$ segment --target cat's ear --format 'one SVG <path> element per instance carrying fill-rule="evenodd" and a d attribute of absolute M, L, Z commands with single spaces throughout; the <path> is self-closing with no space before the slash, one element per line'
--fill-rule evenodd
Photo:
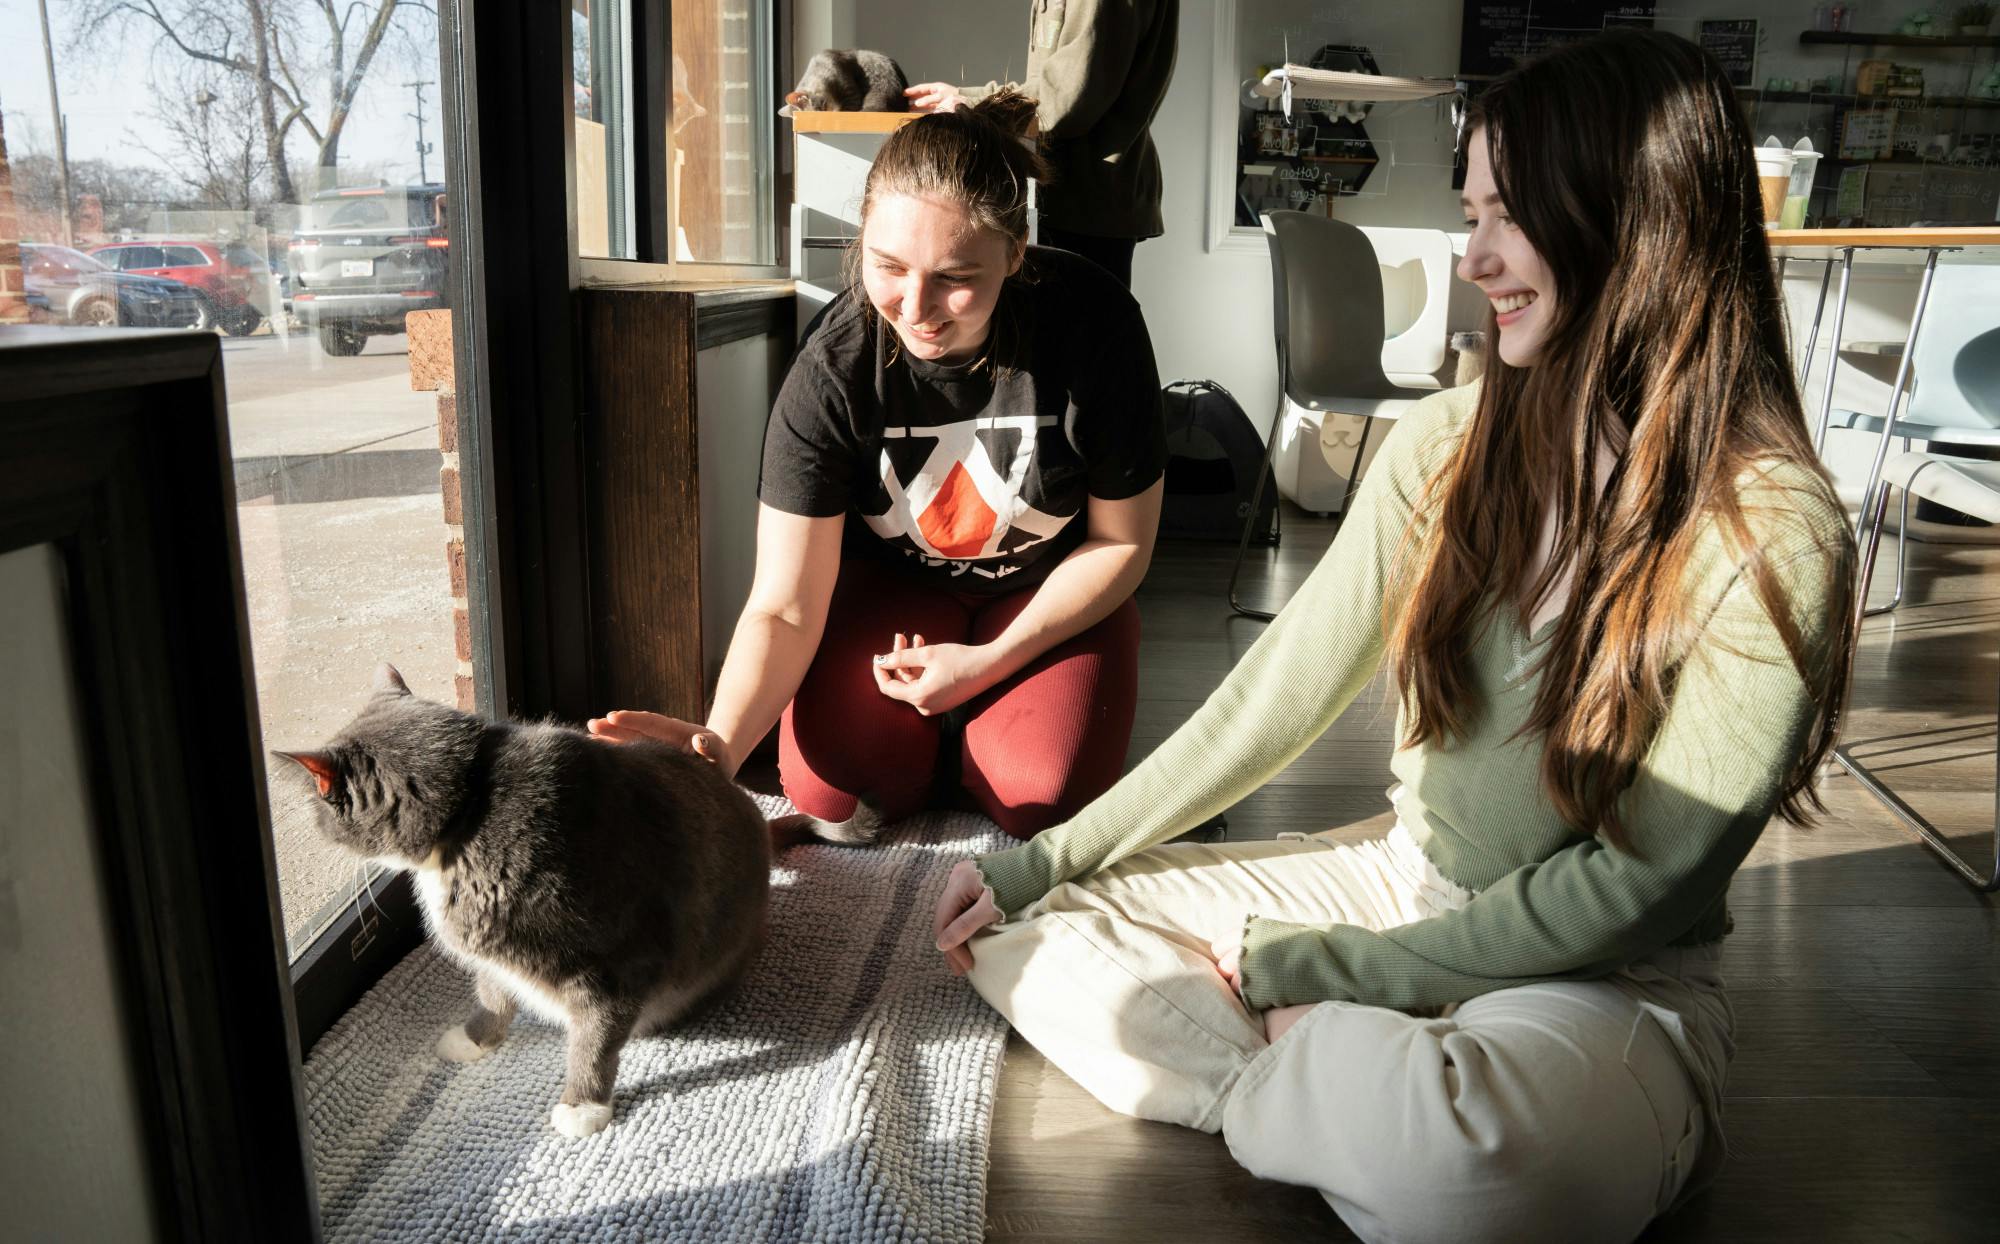
<path fill-rule="evenodd" d="M 329 797 L 334 786 L 340 779 L 340 769 L 334 754 L 325 752 L 296 752 L 274 751 L 273 755 L 295 762 L 314 778 L 321 798 Z"/>
<path fill-rule="evenodd" d="M 377 667 L 374 677 L 373 688 L 377 693 L 392 693 L 408 697 L 412 693 L 400 674 L 391 664 L 384 662 Z"/>

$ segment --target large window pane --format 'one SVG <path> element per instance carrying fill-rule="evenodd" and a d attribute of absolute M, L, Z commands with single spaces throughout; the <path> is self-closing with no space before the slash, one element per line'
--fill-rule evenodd
<path fill-rule="evenodd" d="M 636 188 L 632 181 L 634 131 L 630 121 L 631 48 L 625 0 L 572 0 L 572 88 L 579 253 L 585 256 L 636 259 L 635 239 Z"/>
<path fill-rule="evenodd" d="M 267 748 L 316 747 L 361 708 L 377 661 L 393 661 L 419 695 L 471 708 L 473 687 L 451 393 L 413 387 L 411 346 L 449 342 L 451 195 L 436 140 L 441 135 L 436 10 L 404 0 L 355 0 L 336 29 L 304 5 L 270 0 L 264 29 L 245 16 L 257 7 L 174 0 L 134 7 L 82 1 L 49 6 L 49 78 L 37 5 L 0 8 L 0 34 L 34 55 L 0 55 L 0 100 L 6 101 L 0 217 L 0 314 L 61 325 L 169 327 L 221 333 L 256 681 Z M 356 895 L 360 865 L 318 837 L 310 806 L 288 774 L 274 770 L 271 800 L 286 928 L 295 955 Z"/>
<path fill-rule="evenodd" d="M 674 75 L 670 121 L 675 189 L 678 258 L 702 262 L 769 264 L 777 262 L 773 212 L 772 157 L 778 90 L 774 79 L 770 0 L 686 0 L 671 4 Z"/>

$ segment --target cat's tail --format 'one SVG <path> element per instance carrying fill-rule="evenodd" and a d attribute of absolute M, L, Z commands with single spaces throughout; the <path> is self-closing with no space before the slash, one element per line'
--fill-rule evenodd
<path fill-rule="evenodd" d="M 774 848 L 784 850 L 810 837 L 839 845 L 858 846 L 874 845 L 886 828 L 888 821 L 878 806 L 865 796 L 858 801 L 854 813 L 844 821 L 830 822 L 800 812 L 769 821 Z"/>

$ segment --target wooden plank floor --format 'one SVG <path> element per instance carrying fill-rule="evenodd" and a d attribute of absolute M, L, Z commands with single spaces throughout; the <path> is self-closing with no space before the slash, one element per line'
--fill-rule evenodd
<path fill-rule="evenodd" d="M 1731 1161 L 1711 1191 L 1649 1230 L 1647 1241 L 1964 1241 L 2000 1238 L 2000 926 L 1994 908 L 1944 869 L 1847 775 L 1835 769 L 1822 788 L 1833 815 L 1810 831 L 1774 821 L 1736 878 L 1731 898 L 1738 925 L 1725 950 L 1741 1045 L 1727 1090 Z M 1220 1137 L 1129 1119 L 1102 1108 L 1016 1036 L 1000 1081 L 988 1201 L 990 1241 L 1287 1241 L 1352 1239 L 1315 1192 L 1251 1178 L 1232 1162 Z M 1895 616 L 1868 622 L 1858 658 L 1848 738 L 1917 809 L 1956 832 L 1964 852 L 1988 860 L 1994 801 L 1996 645 L 2000 645 L 2000 550 L 1913 545 L 1910 599 Z M 1181 543 L 1162 547 L 1140 596 L 1145 632 L 1135 762 L 1184 721 L 1261 631 L 1261 624 L 1230 615 L 1224 598 L 1231 548 Z M 1289 771 L 1228 813 L 1232 841 L 1343 826 L 1358 838 L 1385 832 L 1393 716 L 1379 683 Z M 1245 580 L 1287 593 L 1320 556 L 1333 525 L 1290 511 L 1281 549 L 1252 555 Z"/>

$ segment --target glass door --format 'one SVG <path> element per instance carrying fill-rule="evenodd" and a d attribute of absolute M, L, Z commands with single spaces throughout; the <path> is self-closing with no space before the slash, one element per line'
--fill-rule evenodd
<path fill-rule="evenodd" d="M 16 4 L 0 11 L 10 53 L 1 55 L 0 318 L 66 326 L 218 333 L 224 366 L 238 525 L 263 741 L 268 750 L 319 746 L 364 703 L 377 662 L 393 662 L 417 694 L 472 710 L 479 692 L 474 640 L 485 632 L 469 583 L 460 458 L 478 447 L 462 438 L 452 371 L 454 180 L 444 158 L 438 11 L 406 0 L 357 0 L 342 22 L 255 23 L 260 6 L 167 1 L 145 6 Z M 285 931 L 295 961 L 333 921 L 365 904 L 366 868 L 318 836 L 308 792 L 273 760 L 269 796 Z"/>

